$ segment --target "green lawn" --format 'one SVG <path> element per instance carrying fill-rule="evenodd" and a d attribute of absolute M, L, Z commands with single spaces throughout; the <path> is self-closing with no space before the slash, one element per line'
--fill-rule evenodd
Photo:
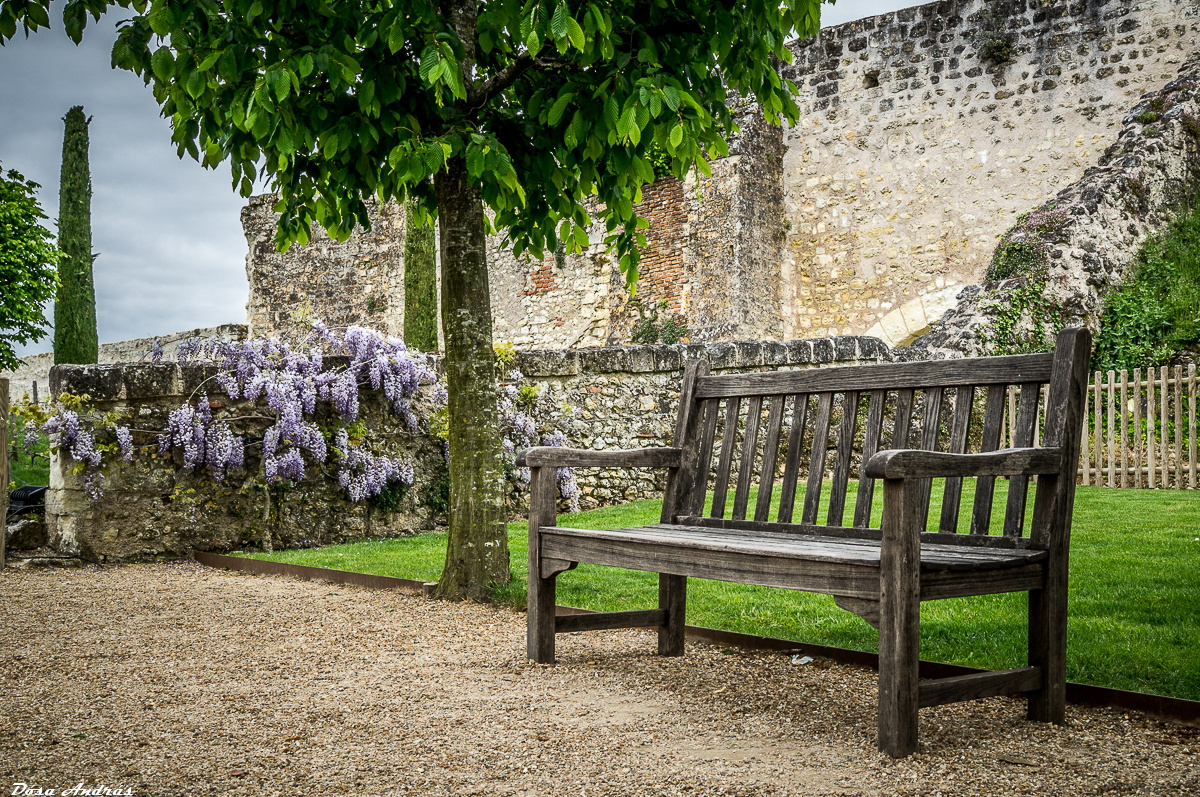
<path fill-rule="evenodd" d="M 1072 537 L 1068 680 L 1197 700 L 1200 696 L 1200 499 L 1196 491 L 1121 490 L 1095 487 L 1078 488 Z M 838 609 L 829 596 L 695 579 L 689 581 L 688 624 L 868 651 L 877 650 L 877 633 L 857 616 Z M 926 602 L 922 604 L 922 658 L 978 667 L 999 668 L 1023 665 L 1025 644 L 1024 595 L 1020 593 Z M 445 534 L 429 534 L 416 537 L 251 556 L 278 561 L 432 581 L 439 577 L 445 550 Z M 583 564 L 559 577 L 558 603 L 596 610 L 618 610 L 656 605 L 656 575 Z M 660 502 L 643 502 L 559 517 L 560 526 L 619 527 L 657 521 Z M 514 581 L 496 594 L 499 600 L 524 606 L 526 569 L 526 524 L 509 524 Z M 939 491 L 935 488 L 931 516 L 936 519 Z M 997 505 L 1002 507 L 1003 483 L 997 485 Z"/>

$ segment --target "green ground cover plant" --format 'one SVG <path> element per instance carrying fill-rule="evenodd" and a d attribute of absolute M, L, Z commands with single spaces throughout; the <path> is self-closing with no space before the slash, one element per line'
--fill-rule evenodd
<path fill-rule="evenodd" d="M 1200 495 L 1192 491 L 1126 490 L 1079 487 L 1072 533 L 1068 680 L 1196 700 L 1200 699 L 1200 615 L 1194 609 L 1200 602 Z M 858 617 L 837 608 L 829 596 L 695 579 L 689 581 L 688 624 L 868 651 L 877 650 L 877 633 Z M 921 658 L 991 669 L 1023 665 L 1025 648 L 1024 595 L 1017 593 L 927 602 L 921 605 Z M 306 565 L 424 580 L 437 579 L 444 556 L 446 534 L 428 534 L 415 537 L 247 556 Z M 596 610 L 615 610 L 654 606 L 658 597 L 655 574 L 583 564 L 559 578 L 558 599 L 563 604 Z M 581 527 L 622 527 L 658 521 L 659 501 L 642 501 L 626 505 L 560 516 L 559 525 Z M 500 601 L 523 608 L 525 598 L 526 524 L 514 523 L 509 526 L 514 579 L 494 596 Z M 937 518 L 940 490 L 935 482 L 931 517 Z M 1004 507 L 1005 484 L 998 484 L 996 506 Z"/>
<path fill-rule="evenodd" d="M 1190 212 L 1181 215 L 1165 234 L 1148 240 L 1140 252 L 1131 278 L 1106 298 L 1093 366 L 1097 370 L 1116 370 L 1159 365 L 1169 361 L 1183 348 L 1200 344 L 1200 205 Z"/>

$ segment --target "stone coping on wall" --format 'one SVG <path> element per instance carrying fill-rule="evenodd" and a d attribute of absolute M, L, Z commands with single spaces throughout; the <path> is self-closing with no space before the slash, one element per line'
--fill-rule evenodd
<path fill-rule="evenodd" d="M 585 374 L 670 372 L 681 371 L 688 360 L 706 359 L 714 371 L 805 365 L 819 365 L 847 362 L 892 360 L 890 347 L 877 338 L 861 336 L 839 336 L 805 340 L 777 341 L 748 341 L 605 347 L 559 350 L 532 350 L 518 352 L 516 367 L 528 378 L 564 377 Z"/>
<path fill-rule="evenodd" d="M 706 359 L 714 371 L 730 371 L 766 367 L 806 366 L 893 359 L 891 349 L 877 337 L 843 336 L 807 340 L 777 341 L 746 341 L 698 344 L 649 345 L 555 350 L 518 351 L 515 366 L 526 377 L 531 379 L 625 373 L 657 373 L 681 371 L 688 360 Z M 214 379 L 220 369 L 212 364 L 134 363 L 128 364 L 54 366 L 50 374 L 50 393 L 87 394 L 93 402 L 140 401 L 205 393 L 220 394 Z M 326 357 L 324 362 L 335 365 L 346 358 Z M 431 355 L 434 366 L 441 367 L 441 356 Z"/>

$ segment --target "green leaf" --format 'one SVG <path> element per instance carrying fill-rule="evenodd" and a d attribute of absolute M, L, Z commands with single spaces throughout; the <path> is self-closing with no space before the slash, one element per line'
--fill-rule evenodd
<path fill-rule="evenodd" d="M 665 86 L 663 92 L 665 101 L 672 112 L 678 112 L 680 105 L 680 95 L 677 89 L 672 86 Z"/>
<path fill-rule="evenodd" d="M 291 79 L 286 69 L 279 69 L 270 79 L 272 88 L 277 100 L 281 102 L 286 99 L 291 89 Z"/>
<path fill-rule="evenodd" d="M 188 77 L 185 87 L 186 92 L 194 99 L 198 98 L 204 91 L 206 85 L 206 81 L 201 73 L 197 71 L 192 71 Z"/>
<path fill-rule="evenodd" d="M 573 92 L 567 92 L 559 97 L 550 109 L 547 119 L 547 123 L 552 126 L 557 125 L 561 119 L 568 105 L 574 97 Z"/>
<path fill-rule="evenodd" d="M 670 132 L 669 139 L 670 149 L 673 153 L 676 148 L 681 144 L 684 136 L 684 129 L 682 123 L 672 128 Z"/>
<path fill-rule="evenodd" d="M 151 59 L 152 71 L 155 77 L 162 81 L 166 81 L 170 79 L 174 73 L 175 63 L 173 55 L 169 47 L 161 47 L 156 50 Z"/>
<path fill-rule="evenodd" d="M 575 19 L 568 17 L 567 21 L 568 35 L 573 46 L 580 51 L 584 51 L 586 42 L 584 31 Z"/>
<path fill-rule="evenodd" d="M 551 31 L 555 39 L 562 39 L 568 35 L 568 26 L 567 21 L 569 18 L 565 2 L 560 2 L 553 14 L 551 21 Z"/>
<path fill-rule="evenodd" d="M 618 121 L 616 127 L 616 131 L 619 136 L 625 137 L 630 135 L 632 130 L 635 126 L 636 118 L 636 108 L 632 105 L 627 108 Z"/>
<path fill-rule="evenodd" d="M 197 69 L 202 72 L 208 71 L 218 60 L 223 54 L 223 50 L 218 50 L 211 53 L 201 61 Z M 160 50 L 166 48 L 160 48 Z"/>
<path fill-rule="evenodd" d="M 314 61 L 311 54 L 306 53 L 299 61 L 299 73 L 301 77 L 307 78 L 314 70 Z"/>
<path fill-rule="evenodd" d="M 536 56 L 542 48 L 543 44 L 543 38 L 536 30 L 530 32 L 525 38 L 524 42 L 528 51 L 531 56 Z"/>

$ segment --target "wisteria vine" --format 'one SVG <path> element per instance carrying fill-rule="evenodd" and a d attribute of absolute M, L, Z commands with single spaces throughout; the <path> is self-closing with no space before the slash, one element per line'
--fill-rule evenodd
<path fill-rule="evenodd" d="M 267 424 L 258 441 L 236 434 L 230 423 L 212 412 L 221 405 L 202 392 L 170 413 L 166 429 L 157 433 L 157 451 L 165 456 L 178 450 L 185 471 L 202 471 L 218 481 L 245 467 L 247 446 L 261 445 L 262 477 L 268 486 L 300 482 L 313 466 L 335 465 L 334 478 L 353 502 L 381 495 L 391 485 L 413 485 L 414 466 L 384 452 L 359 420 L 362 390 L 378 391 L 412 433 L 428 431 L 417 411 L 418 390 L 427 385 L 430 415 L 445 411 L 446 391 L 425 354 L 409 350 L 402 341 L 357 325 L 338 332 L 315 320 L 308 337 L 297 346 L 276 338 L 231 341 L 220 338 L 190 338 L 180 343 L 175 357 L 180 364 L 212 364 L 218 369 L 211 383 L 232 401 L 244 400 L 260 409 Z M 27 423 L 27 438 L 44 431 L 57 451 L 68 455 L 85 476 L 85 489 L 94 499 L 101 496 L 105 453 L 117 453 L 126 463 L 133 457 L 133 433 L 129 427 L 106 421 L 105 430 L 114 443 L 96 444 L 97 425 L 86 422 L 80 414 L 82 402 L 72 397 L 41 423 Z M 512 370 L 499 398 L 504 448 L 521 484 L 528 483 L 528 469 L 515 469 L 515 451 L 533 444 L 564 446 L 566 437 L 558 430 L 542 435 L 530 414 L 529 389 L 515 386 L 524 376 Z M 559 489 L 574 511 L 578 508 L 579 492 L 572 469 L 559 471 Z M 314 421 L 320 403 L 326 403 L 341 422 L 341 428 L 324 430 Z M 160 363 L 164 354 L 161 342 L 156 340 L 149 359 Z"/>

